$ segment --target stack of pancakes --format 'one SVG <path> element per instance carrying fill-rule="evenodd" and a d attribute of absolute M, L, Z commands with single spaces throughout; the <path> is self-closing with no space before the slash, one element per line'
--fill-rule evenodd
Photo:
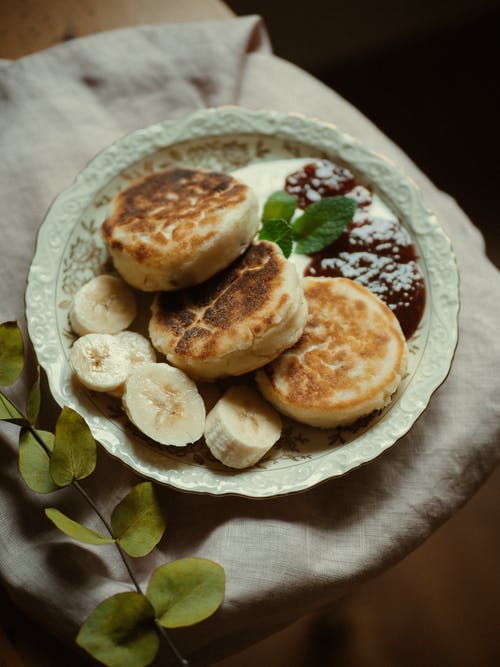
<path fill-rule="evenodd" d="M 292 262 L 286 260 L 276 243 L 254 240 L 259 227 L 258 201 L 249 187 L 226 174 L 177 168 L 147 176 L 132 184 L 115 199 L 113 213 L 101 229 L 117 270 L 130 285 L 142 290 L 158 292 L 153 301 L 149 331 L 152 343 L 169 361 L 195 379 L 211 381 L 260 369 L 255 377 L 261 392 L 279 411 L 302 422 L 323 428 L 346 424 L 387 405 L 406 369 L 407 351 L 404 337 L 393 313 L 374 295 L 354 282 L 341 278 L 301 278 Z"/>

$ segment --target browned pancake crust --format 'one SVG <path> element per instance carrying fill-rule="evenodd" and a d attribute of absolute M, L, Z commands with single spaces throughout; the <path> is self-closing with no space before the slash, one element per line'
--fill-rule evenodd
<path fill-rule="evenodd" d="M 367 289 L 353 281 L 349 281 L 351 289 L 347 295 L 331 286 L 348 279 L 337 278 L 333 279 L 305 279 L 304 292 L 308 305 L 309 315 L 302 337 L 277 360 L 262 369 L 270 383 L 276 388 L 275 374 L 279 374 L 280 380 L 287 385 L 286 401 L 293 406 L 312 406 L 320 410 L 349 410 L 361 403 L 369 403 L 376 400 L 400 369 L 406 354 L 405 341 L 395 316 L 385 304 L 377 299 L 378 306 L 375 315 L 371 309 L 368 316 L 367 294 L 370 300 L 376 299 Z M 384 364 L 390 346 L 397 344 L 397 360 L 393 371 L 380 377 L 380 369 Z M 352 371 L 357 371 L 360 359 L 365 365 L 361 382 Z M 377 377 L 381 380 L 376 384 L 369 381 L 370 377 Z M 352 293 L 358 291 L 360 298 L 354 298 Z M 352 394 L 352 398 L 346 399 L 346 395 Z"/>
<path fill-rule="evenodd" d="M 220 348 L 220 339 L 243 321 L 249 325 L 252 335 L 258 335 L 272 320 L 272 313 L 262 318 L 276 286 L 275 281 L 282 269 L 278 254 L 272 244 L 264 242 L 252 246 L 226 270 L 196 288 L 170 293 L 161 293 L 153 305 L 153 315 L 155 326 L 164 333 L 169 349 L 177 355 L 199 360 L 206 359 L 223 352 Z M 282 303 L 288 299 L 285 293 L 282 297 Z"/>
<path fill-rule="evenodd" d="M 222 211 L 239 206 L 246 199 L 247 187 L 227 174 L 178 168 L 147 175 L 116 196 L 114 214 L 104 222 L 101 229 L 103 237 L 107 245 L 113 250 L 123 250 L 123 244 L 115 235 L 115 230 L 126 228 L 127 236 L 131 239 L 127 244 L 126 251 L 140 263 L 148 262 L 163 255 L 163 248 L 168 242 L 163 232 L 174 223 L 176 227 L 171 234 L 176 243 L 179 251 L 191 252 L 194 238 L 196 244 L 209 239 L 216 234 L 217 223 Z M 149 239 L 148 243 L 143 242 L 145 238 Z"/>

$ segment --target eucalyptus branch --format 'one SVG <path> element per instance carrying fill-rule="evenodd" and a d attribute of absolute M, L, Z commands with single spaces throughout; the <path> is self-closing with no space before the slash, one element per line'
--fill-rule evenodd
<path fill-rule="evenodd" d="M 92 499 L 78 482 L 74 480 L 73 484 L 77 491 L 84 497 L 87 502 L 93 509 L 107 530 L 111 537 L 115 538 L 112 528 L 102 514 Z M 184 667 L 189 667 L 189 661 L 183 657 L 171 639 L 168 633 L 164 627 L 157 623 L 157 628 L 167 642 L 173 654 L 174 654 L 180 665 Z M 132 570 L 125 554 L 119 543 L 115 541 L 115 545 L 118 551 L 130 577 L 138 593 L 143 594 L 141 587 Z"/>
<path fill-rule="evenodd" d="M 136 590 L 114 594 L 100 603 L 83 624 L 75 641 L 97 660 L 111 667 L 120 667 L 124 664 L 150 665 L 156 657 L 161 637 L 165 640 L 181 667 L 189 667 L 189 663 L 179 652 L 165 629 L 192 625 L 206 619 L 218 609 L 224 597 L 225 579 L 223 568 L 214 562 L 201 558 L 184 558 L 162 565 L 152 572 L 146 592 L 142 591 L 127 556 L 143 557 L 153 550 L 163 536 L 166 528 L 165 511 L 151 482 L 140 483 L 133 487 L 114 508 L 109 522 L 80 482 L 94 472 L 97 460 L 96 443 L 85 420 L 71 408 L 64 407 L 58 418 L 54 434 L 37 428 L 36 424 L 41 404 L 40 379 L 39 374 L 26 399 L 26 417 L 0 390 L 0 421 L 8 421 L 21 427 L 19 442 L 19 469 L 26 484 L 35 492 L 46 494 L 71 485 L 98 516 L 109 537 L 88 528 L 70 518 L 54 507 L 45 509 L 45 514 L 59 530 L 78 541 L 95 545 L 114 543 Z M 24 347 L 21 332 L 15 322 L 0 323 L 0 386 L 12 385 L 22 372 L 24 361 Z"/>
<path fill-rule="evenodd" d="M 73 480 L 71 484 L 75 489 L 85 500 L 99 518 L 108 533 L 113 540 L 124 565 L 133 584 L 136 590 L 139 594 L 144 595 L 141 587 L 135 576 L 123 549 L 118 542 L 111 526 L 102 513 L 95 502 L 82 486 L 77 480 Z M 157 623 L 157 628 L 168 644 L 170 649 L 181 666 L 185 667 L 189 667 L 189 662 L 180 653 L 164 627 Z M 50 457 L 51 452 L 34 427 L 29 423 L 26 427 L 46 454 Z"/>

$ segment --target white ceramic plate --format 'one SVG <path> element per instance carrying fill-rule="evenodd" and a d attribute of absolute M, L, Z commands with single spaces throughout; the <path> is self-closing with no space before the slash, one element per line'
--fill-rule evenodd
<path fill-rule="evenodd" d="M 285 494 L 304 490 L 374 459 L 406 433 L 426 407 L 434 391 L 447 376 L 457 341 L 458 273 L 450 244 L 433 215 L 424 208 L 419 191 L 396 167 L 335 127 L 294 114 L 259 112 L 226 107 L 200 111 L 180 120 L 164 122 L 135 132 L 102 151 L 80 174 L 73 185 L 55 200 L 40 229 L 36 251 L 29 274 L 26 301 L 29 332 L 41 366 L 45 369 L 55 400 L 61 405 L 69 405 L 85 417 L 96 439 L 113 455 L 145 477 L 185 491 L 263 497 Z M 116 399 L 88 392 L 73 381 L 67 353 L 74 339 L 68 323 L 68 309 L 75 291 L 93 276 L 112 269 L 99 230 L 109 211 L 109 202 L 118 191 L 142 175 L 177 165 L 228 171 L 259 165 L 268 170 L 270 161 L 294 160 L 303 157 L 328 157 L 345 164 L 389 206 L 409 232 L 415 244 L 426 283 L 427 302 L 423 320 L 409 343 L 410 357 L 409 371 L 388 409 L 355 429 L 319 430 L 285 419 L 283 436 L 267 458 L 249 471 L 230 471 L 213 459 L 202 441 L 186 448 L 162 447 L 148 440 L 129 424 Z M 143 294 L 137 330 L 146 330 L 149 297 Z"/>

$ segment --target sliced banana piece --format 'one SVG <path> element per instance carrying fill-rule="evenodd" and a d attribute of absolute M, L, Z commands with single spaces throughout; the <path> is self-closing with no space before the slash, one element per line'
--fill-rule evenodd
<path fill-rule="evenodd" d="M 257 391 L 247 385 L 235 385 L 229 389 L 217 403 L 207 416 L 204 435 L 207 446 L 215 457 L 224 464 L 230 467 L 239 469 L 248 467 L 256 464 L 281 436 L 282 425 L 280 416 L 270 405 L 263 400 Z"/>
<path fill-rule="evenodd" d="M 137 332 L 131 331 L 124 331 L 114 335 L 115 337 L 128 351 L 130 358 L 130 369 L 129 373 L 138 366 L 144 363 L 151 363 L 156 362 L 156 353 L 150 342 L 143 336 Z M 125 382 L 116 389 L 107 393 L 117 398 L 121 398 L 125 389 Z"/>
<path fill-rule="evenodd" d="M 126 347 L 130 354 L 132 367 L 143 363 L 156 361 L 156 353 L 152 345 L 148 339 L 140 333 L 133 331 L 123 331 L 115 335 L 115 337 L 120 343 Z"/>
<path fill-rule="evenodd" d="M 71 326 L 74 332 L 81 336 L 90 333 L 107 333 L 112 334 L 117 333 L 127 328 L 135 318 L 137 313 L 134 292 L 120 279 L 110 275 L 101 275 L 94 278 L 80 288 L 74 297 L 69 316 Z"/>
<path fill-rule="evenodd" d="M 117 338 L 109 334 L 90 333 L 80 337 L 73 345 L 70 351 L 70 362 L 77 377 L 84 386 L 92 390 L 103 392 L 108 392 L 114 390 L 125 382 L 130 370 L 130 356 L 127 350 Z"/>
<path fill-rule="evenodd" d="M 182 446 L 195 442 L 203 435 L 205 423 L 205 409 L 203 401 L 193 381 L 183 372 L 165 363 L 146 363 L 138 366 L 132 371 L 126 382 L 122 402 L 128 417 L 139 430 L 160 444 Z"/>

